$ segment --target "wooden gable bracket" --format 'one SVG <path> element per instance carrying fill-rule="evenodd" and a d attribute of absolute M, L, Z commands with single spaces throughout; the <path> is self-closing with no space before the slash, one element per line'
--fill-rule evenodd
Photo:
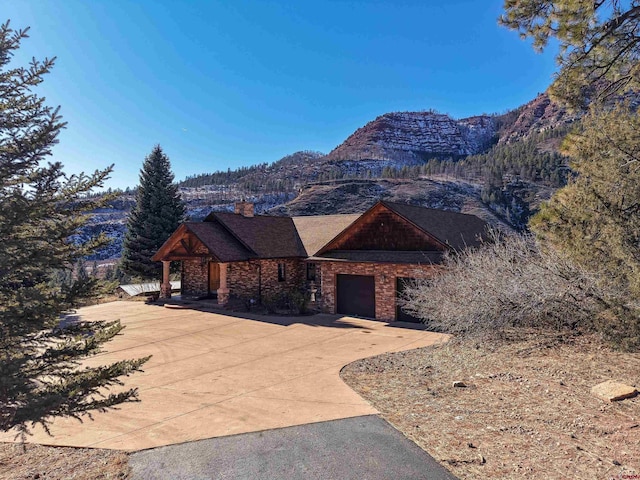
<path fill-rule="evenodd" d="M 198 243 L 203 243 L 198 240 L 196 235 L 183 223 L 161 247 L 152 258 L 153 261 L 182 260 L 186 260 L 194 258 L 203 258 L 207 257 L 216 258 L 212 252 L 202 253 L 195 253 L 195 249 Z M 177 251 L 181 246 L 185 253 Z"/>
<path fill-rule="evenodd" d="M 186 242 L 182 237 L 179 242 L 183 247 L 189 256 L 193 254 L 193 249 L 192 240 L 191 236 L 186 237 L 188 238 L 189 242 Z"/>

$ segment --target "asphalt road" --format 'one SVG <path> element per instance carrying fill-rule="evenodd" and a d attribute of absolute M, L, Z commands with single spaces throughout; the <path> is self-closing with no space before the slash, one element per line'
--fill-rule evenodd
<path fill-rule="evenodd" d="M 372 480 L 407 479 L 452 480 L 456 478 L 416 445 L 401 434 L 385 421 L 376 415 L 358 417 L 204 440 L 157 448 L 134 453 L 130 459 L 134 480 L 159 479 L 183 479 L 268 480 L 273 479 Z"/>

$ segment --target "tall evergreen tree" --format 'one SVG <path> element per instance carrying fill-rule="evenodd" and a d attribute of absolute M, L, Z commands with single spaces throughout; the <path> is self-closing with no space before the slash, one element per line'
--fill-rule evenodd
<path fill-rule="evenodd" d="M 35 423 L 46 424 L 52 416 L 80 416 L 89 410 L 105 408 L 135 398 L 137 393 L 133 389 L 101 396 L 107 386 L 120 384 L 118 377 L 138 369 L 145 359 L 120 362 L 106 367 L 79 369 L 77 361 L 99 352 L 101 345 L 123 329 L 118 322 L 61 324 L 60 316 L 75 306 L 82 297 L 91 293 L 95 282 L 87 277 L 73 281 L 62 281 L 62 272 L 70 272 L 78 260 L 106 243 L 105 236 L 82 242 L 73 237 L 88 220 L 87 213 L 100 205 L 100 200 L 88 195 L 93 188 L 102 186 L 112 168 L 89 175 L 65 175 L 59 162 L 45 163 L 61 129 L 65 127 L 57 110 L 45 105 L 44 99 L 31 92 L 54 65 L 54 59 L 33 60 L 28 67 L 10 66 L 12 56 L 27 35 L 27 30 L 12 30 L 8 22 L 0 27 L 0 381 L 0 430 L 6 431 L 16 427 L 23 434 Z"/>
<path fill-rule="evenodd" d="M 140 182 L 136 197 L 136 205 L 129 216 L 127 233 L 124 241 L 122 267 L 127 274 L 145 279 L 158 279 L 161 274 L 161 266 L 158 262 L 154 262 L 150 259 L 162 245 L 178 227 L 185 217 L 185 206 L 178 192 L 178 188 L 173 182 L 174 176 L 171 170 L 169 158 L 165 155 L 160 146 L 156 144 L 150 155 L 146 157 L 140 173 Z"/>
<path fill-rule="evenodd" d="M 583 130 L 571 134 L 565 142 L 564 148 L 571 158 L 571 168 L 577 175 L 546 204 L 532 220 L 531 227 L 540 239 L 566 251 L 572 258 L 593 270 L 602 272 L 607 281 L 614 283 L 619 292 L 629 292 L 636 298 L 640 298 L 640 116 L 622 105 L 610 110 L 595 110 L 583 119 Z"/>
<path fill-rule="evenodd" d="M 621 1 L 617 0 L 505 0 L 505 13 L 499 21 L 534 40 L 534 46 L 542 50 L 553 37 L 560 42 L 560 50 L 557 58 L 560 69 L 550 92 L 557 98 L 572 107 L 589 108 L 581 126 L 562 145 L 570 158 L 575 175 L 567 186 L 559 190 L 532 220 L 531 227 L 546 247 L 553 247 L 599 275 L 601 284 L 611 287 L 609 297 L 603 300 L 609 307 L 603 326 L 604 331 L 613 331 L 621 344 L 638 348 L 640 336 L 640 311 L 637 301 L 640 289 L 640 115 L 632 102 L 621 102 L 619 96 L 624 93 L 637 91 L 640 82 L 640 0 Z M 616 98 L 619 102 L 613 108 L 606 98 Z"/>

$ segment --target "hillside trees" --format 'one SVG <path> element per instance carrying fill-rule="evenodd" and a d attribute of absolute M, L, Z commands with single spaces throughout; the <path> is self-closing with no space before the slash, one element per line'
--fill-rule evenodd
<path fill-rule="evenodd" d="M 640 36 L 637 31 L 640 20 L 640 0 L 504 0 L 504 12 L 499 21 L 502 25 L 518 31 L 523 38 L 531 38 L 536 49 L 543 50 L 553 38 L 559 42 L 558 64 L 560 68 L 550 92 L 556 98 L 574 107 L 585 108 L 593 98 L 604 99 L 614 94 L 640 88 Z"/>
<path fill-rule="evenodd" d="M 92 175 L 65 175 L 60 162 L 46 163 L 60 131 L 65 125 L 56 109 L 46 106 L 43 99 L 32 92 L 54 65 L 54 59 L 33 60 L 27 68 L 10 65 L 12 57 L 27 34 L 27 30 L 12 30 L 8 22 L 0 27 L 0 239 L 0 382 L 0 430 L 5 431 L 15 427 L 23 434 L 35 423 L 46 425 L 51 416 L 80 416 L 93 409 L 102 409 L 136 398 L 136 389 L 103 395 L 106 387 L 120 384 L 118 377 L 139 369 L 145 360 L 125 361 L 99 368 L 77 369 L 78 361 L 99 352 L 101 345 L 122 330 L 120 322 L 61 322 L 60 317 L 93 291 L 95 281 L 86 277 L 67 282 L 57 281 L 69 274 L 78 260 L 86 256 L 108 240 L 102 236 L 82 242 L 73 238 L 88 219 L 87 212 L 100 206 L 102 202 L 87 195 L 93 188 L 102 186 L 111 169 L 96 172 Z"/>
<path fill-rule="evenodd" d="M 597 109 L 584 119 L 583 129 L 572 134 L 565 143 L 566 153 L 571 157 L 571 167 L 576 174 L 567 187 L 560 190 L 532 220 L 531 226 L 542 241 L 561 249 L 577 261 L 593 270 L 599 271 L 621 291 L 628 291 L 637 298 L 640 297 L 640 117 L 622 104 L 611 110 Z"/>
<path fill-rule="evenodd" d="M 130 213 L 123 248 L 122 268 L 125 273 L 143 279 L 159 279 L 161 274 L 161 266 L 158 262 L 154 262 L 150 259 L 162 245 L 178 227 L 185 217 L 186 208 L 179 194 L 177 186 L 173 182 L 174 176 L 171 170 L 169 158 L 165 155 L 160 146 L 156 145 L 151 152 L 145 159 L 140 174 L 140 182 L 136 196 L 136 204 Z"/>
<path fill-rule="evenodd" d="M 580 123 L 563 143 L 563 152 L 569 156 L 572 172 L 565 187 L 560 189 L 532 220 L 531 226 L 538 238 L 524 240 L 500 239 L 493 245 L 449 261 L 449 270 L 431 283 L 407 290 L 406 308 L 425 318 L 430 317 L 450 331 L 498 333 L 512 326 L 597 329 L 620 348 L 640 349 L 640 174 L 640 118 L 632 103 L 617 95 L 614 102 L 605 101 L 613 96 L 638 87 L 639 78 L 640 4 L 636 1 L 506 0 L 502 23 L 533 39 L 536 48 L 543 48 L 554 37 L 560 41 L 560 70 L 552 88 L 554 96 L 568 105 L 588 110 Z M 456 307 L 451 303 L 447 298 L 456 298 Z"/>
<path fill-rule="evenodd" d="M 533 220 L 532 227 L 542 241 L 559 249 L 582 264 L 605 275 L 612 282 L 635 296 L 640 292 L 640 190 L 638 186 L 640 141 L 638 112 L 630 101 L 624 101 L 618 96 L 614 107 L 604 100 L 614 94 L 637 89 L 640 85 L 640 1 L 603 0 L 594 2 L 562 0 L 533 1 L 529 0 L 506 0 L 502 23 L 521 32 L 523 36 L 533 38 L 535 47 L 544 48 L 551 38 L 557 38 L 561 47 L 558 59 L 561 68 L 552 88 L 556 96 L 567 104 L 590 107 L 580 127 L 564 141 L 563 148 L 570 157 L 575 176 L 567 187 L 561 189 Z"/>

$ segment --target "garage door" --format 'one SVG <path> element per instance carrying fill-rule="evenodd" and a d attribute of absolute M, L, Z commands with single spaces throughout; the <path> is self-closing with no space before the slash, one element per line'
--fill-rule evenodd
<path fill-rule="evenodd" d="M 337 275 L 337 313 L 341 314 L 375 318 L 375 282 L 373 276 L 353 275 Z"/>
<path fill-rule="evenodd" d="M 396 320 L 399 321 L 409 322 L 416 323 L 421 323 L 422 320 L 404 311 L 396 300 Z M 414 280 L 410 278 L 397 278 L 396 285 L 397 296 L 397 300 L 401 297 L 404 290 L 404 285 Z"/>

